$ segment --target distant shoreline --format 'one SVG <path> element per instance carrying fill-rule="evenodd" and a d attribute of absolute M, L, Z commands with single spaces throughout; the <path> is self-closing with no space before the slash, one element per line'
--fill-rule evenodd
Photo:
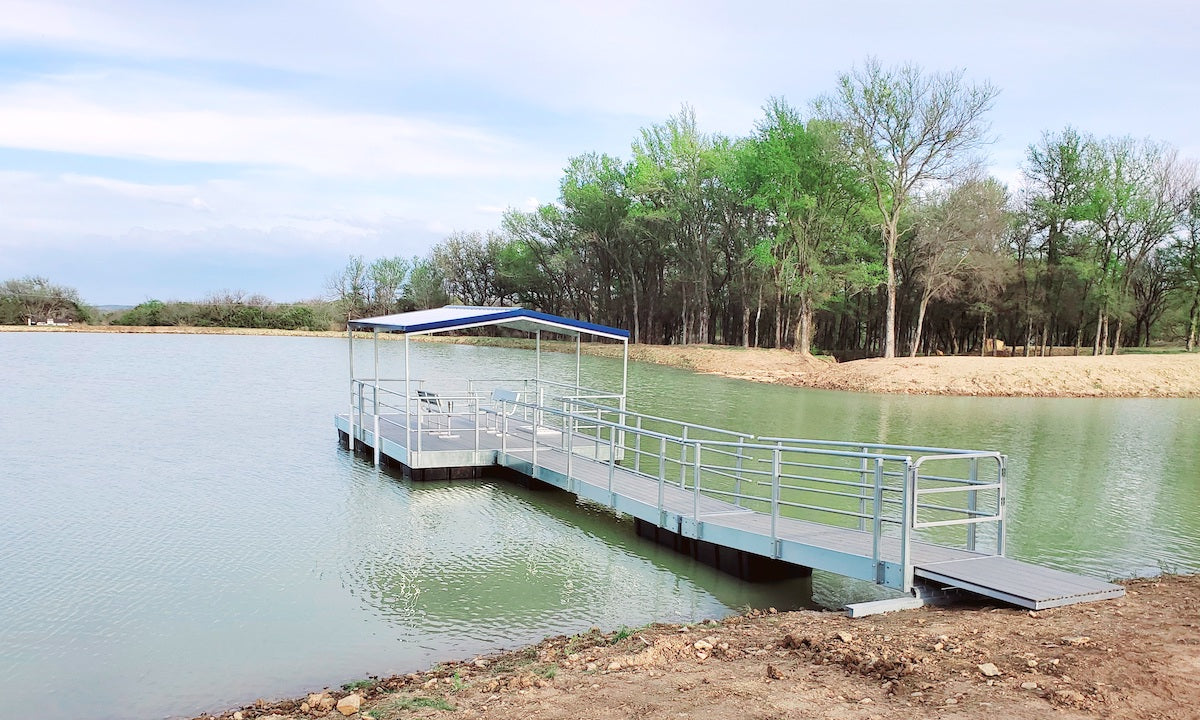
<path fill-rule="evenodd" d="M 787 350 L 711 345 L 630 345 L 630 360 L 658 364 L 695 372 L 758 382 L 819 389 L 874 393 L 1006 397 L 1165 398 L 1200 398 L 1200 353 L 1134 354 L 1113 356 L 997 357 L 957 356 L 857 360 L 840 364 L 826 358 L 799 355 Z M 321 331 L 169 326 L 17 326 L 0 326 L 0 332 L 77 332 L 155 334 L 208 334 L 345 338 L 344 331 Z M 420 341 L 532 349 L 534 341 L 517 338 L 420 336 Z M 585 343 L 581 348 L 587 355 L 620 357 L 620 346 L 608 343 Z M 542 341 L 543 350 L 573 353 L 576 344 L 565 341 Z M 356 333 L 356 337 L 371 338 L 371 333 Z"/>

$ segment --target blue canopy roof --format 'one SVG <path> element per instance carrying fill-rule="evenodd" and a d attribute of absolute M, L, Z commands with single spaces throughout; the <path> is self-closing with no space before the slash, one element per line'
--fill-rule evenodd
<path fill-rule="evenodd" d="M 496 325 L 532 332 L 539 330 L 574 336 L 584 334 L 623 340 L 628 340 L 630 333 L 624 330 L 534 311 L 518 307 L 494 307 L 449 305 L 443 307 L 369 318 L 350 320 L 349 325 L 354 329 L 366 329 L 414 334 L 422 334 L 481 326 Z"/>

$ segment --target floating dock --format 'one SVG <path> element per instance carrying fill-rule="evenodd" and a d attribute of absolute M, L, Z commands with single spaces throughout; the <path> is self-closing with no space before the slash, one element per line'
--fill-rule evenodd
<path fill-rule="evenodd" d="M 486 468 L 500 469 L 547 484 L 634 518 L 639 533 L 746 578 L 774 577 L 823 570 L 893 588 L 904 594 L 895 599 L 850 606 L 851 615 L 918 606 L 953 589 L 1035 610 L 1123 596 L 1122 586 L 1004 557 L 1005 457 L 998 452 L 775 437 L 767 438 L 634 412 L 626 409 L 627 332 L 521 309 L 452 307 L 352 321 L 350 329 L 404 333 L 404 378 L 381 378 L 377 341 L 373 377 L 351 377 L 349 410 L 334 417 L 339 436 L 350 447 L 371 452 L 376 463 L 395 462 L 414 478 L 476 477 Z M 499 325 L 533 333 L 538 347 L 534 378 L 518 380 L 422 380 L 409 375 L 409 336 L 485 325 Z M 594 390 L 580 385 L 578 344 L 581 333 L 625 343 L 621 391 Z M 541 377 L 540 344 L 542 331 L 576 338 L 576 383 L 552 382 Z"/>

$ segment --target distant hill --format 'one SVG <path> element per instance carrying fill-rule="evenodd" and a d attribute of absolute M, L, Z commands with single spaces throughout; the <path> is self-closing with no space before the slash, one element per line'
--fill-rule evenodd
<path fill-rule="evenodd" d="M 96 310 L 102 313 L 108 313 L 133 309 L 134 305 L 98 305 L 94 306 Z"/>

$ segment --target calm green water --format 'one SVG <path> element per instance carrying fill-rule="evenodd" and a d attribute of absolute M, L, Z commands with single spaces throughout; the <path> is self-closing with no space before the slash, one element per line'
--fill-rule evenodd
<path fill-rule="evenodd" d="M 265 696 L 286 696 L 376 673 L 405 672 L 445 659 L 516 646 L 553 633 L 720 616 L 744 604 L 793 606 L 807 601 L 808 583 L 749 586 L 635 537 L 630 526 L 552 492 L 536 492 L 498 481 L 413 485 L 337 448 L 331 415 L 346 405 L 345 341 L 303 338 L 0 333 L 0 694 L 8 708 L 31 702 L 41 718 L 156 718 L 212 711 Z M 875 396 L 783 389 L 634 364 L 630 377 L 633 409 L 760 433 L 999 449 L 1010 455 L 1010 555 L 1111 577 L 1200 568 L 1200 401 L 973 399 Z M 458 346 L 414 345 L 414 372 L 426 376 L 524 377 L 530 353 Z M 818 572 L 811 585 L 817 601 L 834 604 L 872 591 Z M 573 379 L 574 357 L 545 357 L 543 373 Z M 619 362 L 585 358 L 585 373 L 618 380 Z M 383 343 L 382 356 L 399 370 L 400 343 Z"/>

